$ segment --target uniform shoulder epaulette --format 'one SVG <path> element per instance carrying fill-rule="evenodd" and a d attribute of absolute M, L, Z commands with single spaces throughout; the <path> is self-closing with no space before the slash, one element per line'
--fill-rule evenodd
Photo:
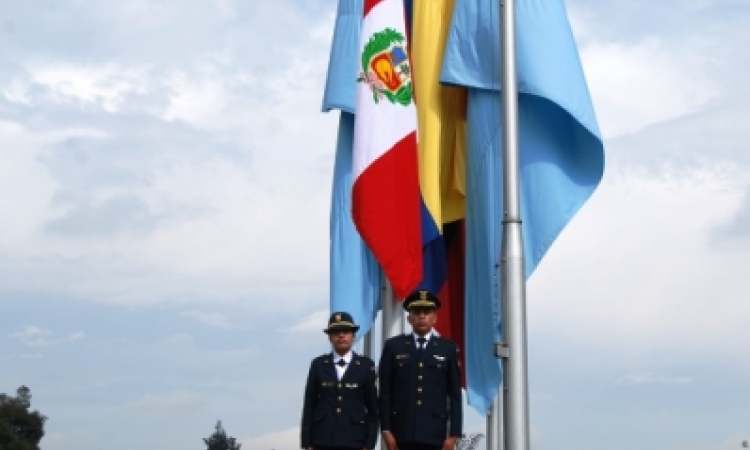
<path fill-rule="evenodd" d="M 374 361 L 369 357 L 365 355 L 355 354 L 354 359 L 354 361 L 359 361 L 360 364 L 366 364 L 370 363 L 374 364 Z"/>
<path fill-rule="evenodd" d="M 452 348 L 457 348 L 457 344 L 453 341 L 447 338 L 440 336 L 434 336 L 435 341 L 440 345 L 446 346 Z"/>
<path fill-rule="evenodd" d="M 392 342 L 390 343 L 397 342 L 403 342 L 404 338 L 408 335 L 404 334 L 400 334 L 400 335 L 393 336 L 387 339 L 386 338 L 386 342 Z"/>

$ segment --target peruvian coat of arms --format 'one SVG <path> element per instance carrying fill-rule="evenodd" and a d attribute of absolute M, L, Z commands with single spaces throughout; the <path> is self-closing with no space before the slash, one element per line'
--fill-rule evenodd
<path fill-rule="evenodd" d="M 364 47 L 361 56 L 361 72 L 356 81 L 368 84 L 373 94 L 373 99 L 376 104 L 384 97 L 392 103 L 407 106 L 412 102 L 412 87 L 410 63 L 406 48 L 404 35 L 393 29 L 387 28 L 382 31 L 374 33 Z"/>

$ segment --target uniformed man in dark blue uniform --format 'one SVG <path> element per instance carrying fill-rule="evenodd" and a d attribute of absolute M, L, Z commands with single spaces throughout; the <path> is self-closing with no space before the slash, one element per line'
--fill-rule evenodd
<path fill-rule="evenodd" d="M 332 353 L 325 354 L 314 359 L 311 364 L 305 390 L 301 429 L 301 448 L 309 450 L 372 450 L 376 444 L 378 428 L 376 373 L 374 362 L 370 358 L 356 354 L 351 349 L 359 326 L 355 324 L 350 314 L 343 312 L 337 312 L 332 314 L 325 330 L 333 347 Z"/>
<path fill-rule="evenodd" d="M 390 338 L 385 342 L 379 366 L 380 399 L 379 403 L 382 436 L 388 450 L 453 450 L 457 440 L 462 436 L 462 401 L 458 353 L 458 348 L 454 342 L 437 335 L 432 329 L 437 319 L 436 311 L 440 306 L 439 298 L 427 291 L 417 291 L 406 298 L 403 305 L 408 312 L 408 320 L 414 332 Z"/>

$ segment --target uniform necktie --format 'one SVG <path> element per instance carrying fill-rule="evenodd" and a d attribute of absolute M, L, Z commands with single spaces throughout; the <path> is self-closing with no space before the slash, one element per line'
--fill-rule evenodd
<path fill-rule="evenodd" d="M 342 357 L 336 364 L 340 367 L 345 367 L 347 363 L 346 362 Z"/>
<path fill-rule="evenodd" d="M 419 345 L 418 348 L 420 351 L 425 349 L 426 343 L 427 342 L 426 338 L 422 337 L 416 338 Z"/>

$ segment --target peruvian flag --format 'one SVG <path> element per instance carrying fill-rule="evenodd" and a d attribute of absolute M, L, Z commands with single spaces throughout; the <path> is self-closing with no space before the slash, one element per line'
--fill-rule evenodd
<path fill-rule="evenodd" d="M 403 0 L 364 0 L 361 42 L 353 155 L 352 216 L 358 231 L 379 262 L 398 296 L 401 300 L 416 288 L 422 277 L 422 244 L 417 144 L 417 118 L 414 100 Z"/>

